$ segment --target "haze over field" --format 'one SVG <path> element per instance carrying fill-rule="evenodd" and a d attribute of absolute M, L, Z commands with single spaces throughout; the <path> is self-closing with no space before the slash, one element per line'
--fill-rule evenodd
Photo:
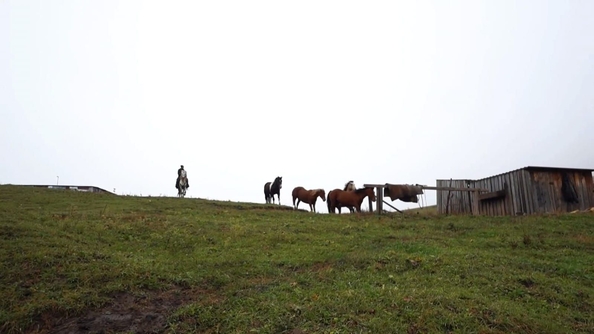
<path fill-rule="evenodd" d="M 292 187 L 335 189 L 353 179 L 358 187 L 366 183 L 415 183 L 433 185 L 438 178 L 480 178 L 530 165 L 593 168 L 594 116 L 594 21 L 594 1 L 430 1 L 419 3 L 400 1 L 302 1 L 295 3 L 268 1 L 227 1 L 205 2 L 181 1 L 0 1 L 0 184 L 55 184 L 59 175 L 59 184 L 94 185 L 120 194 L 175 195 L 176 169 L 182 164 L 186 167 L 191 185 L 187 196 L 264 203 L 263 184 L 283 175 L 282 204 L 289 204 Z M 435 191 L 427 191 L 428 204 L 435 204 Z M 397 201 L 398 208 L 418 206 Z"/>

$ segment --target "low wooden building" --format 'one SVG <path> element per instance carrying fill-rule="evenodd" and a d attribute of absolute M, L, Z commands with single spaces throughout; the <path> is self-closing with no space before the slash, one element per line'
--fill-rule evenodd
<path fill-rule="evenodd" d="M 64 190 L 69 190 L 85 192 L 102 193 L 111 194 L 115 195 L 115 193 L 113 193 L 99 187 L 93 186 L 85 186 L 65 185 L 30 185 L 34 187 L 53 189 Z"/>
<path fill-rule="evenodd" d="M 584 210 L 594 207 L 594 185 L 592 173 L 593 169 L 562 168 L 529 166 L 523 168 L 477 180 L 460 179 L 456 180 L 438 179 L 436 186 L 440 187 L 461 188 L 481 188 L 489 191 L 487 192 L 449 191 L 437 191 L 437 211 L 441 214 L 477 214 L 472 211 L 473 196 L 479 196 L 478 214 L 490 216 L 570 212 L 576 210 Z"/>

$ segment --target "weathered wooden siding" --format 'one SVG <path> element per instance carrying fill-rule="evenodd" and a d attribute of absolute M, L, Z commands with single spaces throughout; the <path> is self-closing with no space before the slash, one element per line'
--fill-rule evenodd
<path fill-rule="evenodd" d="M 588 199 L 589 204 L 588 204 L 590 208 L 594 206 L 594 180 L 592 180 L 592 173 L 583 173 L 581 177 L 581 181 L 582 185 L 581 190 L 582 188 L 585 193 L 583 194 L 584 198 L 584 199 Z"/>
<path fill-rule="evenodd" d="M 438 213 L 443 214 L 449 213 L 450 214 L 472 214 L 472 196 L 471 192 L 463 191 L 444 191 L 438 190 L 436 193 L 437 209 Z M 436 180 L 436 186 L 440 187 L 468 188 L 468 185 L 473 182 L 470 180 Z M 449 194 L 450 198 L 450 201 L 447 200 Z M 448 208 L 448 203 L 449 205 L 449 211 Z"/>
<path fill-rule="evenodd" d="M 523 211 L 519 211 L 525 214 L 532 214 L 536 213 L 537 208 L 535 204 L 533 193 L 534 183 L 532 179 L 528 170 L 523 169 L 521 170 L 524 202 L 525 203 Z"/>
<path fill-rule="evenodd" d="M 533 211 L 533 207 L 530 202 L 530 198 L 529 194 L 531 187 L 530 189 L 529 175 L 525 173 L 525 170 L 514 170 L 516 171 L 509 172 L 511 181 L 510 186 L 512 190 L 511 194 L 511 200 L 513 209 L 509 214 L 529 214 Z"/>
<path fill-rule="evenodd" d="M 506 198 L 508 197 L 507 192 L 504 198 L 496 198 L 481 200 L 479 202 L 479 213 L 482 214 L 492 216 L 503 215 L 507 215 L 508 206 L 506 202 Z M 474 181 L 471 187 L 478 188 L 482 188 L 487 190 L 490 192 L 494 192 L 499 191 L 504 189 L 505 185 L 509 183 L 506 179 L 505 174 L 501 174 L 495 176 Z"/>
<path fill-rule="evenodd" d="M 491 192 L 495 192 L 505 189 L 505 196 L 501 197 L 479 200 L 479 214 L 493 216 L 507 215 L 570 212 L 576 210 L 585 210 L 594 206 L 594 183 L 591 171 L 581 170 L 546 168 L 538 168 L 532 167 L 520 169 L 478 180 L 437 180 L 437 187 L 483 188 Z M 473 193 L 461 191 L 437 191 L 437 211 L 441 214 L 472 214 L 472 199 Z M 563 173 L 567 173 L 575 188 L 579 203 L 569 203 L 564 200 L 562 190 Z M 448 207 L 448 193 L 450 198 Z"/>
<path fill-rule="evenodd" d="M 563 172 L 555 172 L 531 171 L 530 174 L 533 187 L 535 213 L 551 213 L 570 212 L 576 210 L 584 210 L 594 206 L 594 202 L 592 192 L 592 174 L 587 172 L 566 172 L 575 188 L 579 203 L 569 203 L 564 200 L 562 192 L 562 186 Z"/>

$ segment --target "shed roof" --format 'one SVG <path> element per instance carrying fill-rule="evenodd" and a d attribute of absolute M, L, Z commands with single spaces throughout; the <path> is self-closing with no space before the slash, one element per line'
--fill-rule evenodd
<path fill-rule="evenodd" d="M 502 175 L 515 172 L 521 170 L 533 171 L 550 172 L 556 172 L 563 171 L 568 172 L 573 171 L 590 172 L 594 171 L 594 169 L 579 168 L 559 167 L 532 166 L 528 166 L 520 168 L 514 170 L 486 177 L 479 179 L 473 181 L 478 181 L 483 180 Z"/>
<path fill-rule="evenodd" d="M 57 189 L 66 189 L 70 190 L 74 188 L 79 189 L 85 189 L 94 188 L 106 193 L 116 195 L 116 194 L 96 186 L 91 186 L 71 185 L 24 185 L 27 186 Z"/>
<path fill-rule="evenodd" d="M 590 168 L 580 168 L 560 167 L 554 167 L 534 166 L 527 166 L 520 169 L 532 170 L 553 171 L 560 171 L 558 170 L 565 171 L 583 171 L 590 172 L 594 171 L 594 169 Z"/>
<path fill-rule="evenodd" d="M 520 170 L 535 171 L 549 172 L 562 171 L 568 172 L 572 171 L 587 172 L 593 172 L 594 170 L 593 168 L 580 168 L 560 167 L 556 167 L 534 166 L 527 166 L 520 168 L 502 173 L 501 173 L 478 179 L 455 179 L 457 180 L 470 181 L 472 182 L 479 181 L 506 174 L 515 172 Z M 442 179 L 445 180 L 450 180 L 448 179 Z"/>
<path fill-rule="evenodd" d="M 475 181 L 480 181 L 492 178 L 498 176 L 511 173 L 516 172 L 520 170 L 534 171 L 545 172 L 588 172 L 592 173 L 594 169 L 590 168 L 580 168 L 560 167 L 556 167 L 534 166 L 526 166 L 518 169 L 510 170 L 509 172 L 501 173 L 489 176 L 474 180 Z"/>

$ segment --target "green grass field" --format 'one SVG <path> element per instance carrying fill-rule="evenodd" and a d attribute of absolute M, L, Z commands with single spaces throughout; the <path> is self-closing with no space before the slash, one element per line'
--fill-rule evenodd
<path fill-rule="evenodd" d="M 0 185 L 0 333 L 356 333 L 593 333 L 594 325 L 594 213 L 526 217 L 446 217 L 434 215 L 314 214 L 271 205 L 153 197 L 128 197 Z"/>

